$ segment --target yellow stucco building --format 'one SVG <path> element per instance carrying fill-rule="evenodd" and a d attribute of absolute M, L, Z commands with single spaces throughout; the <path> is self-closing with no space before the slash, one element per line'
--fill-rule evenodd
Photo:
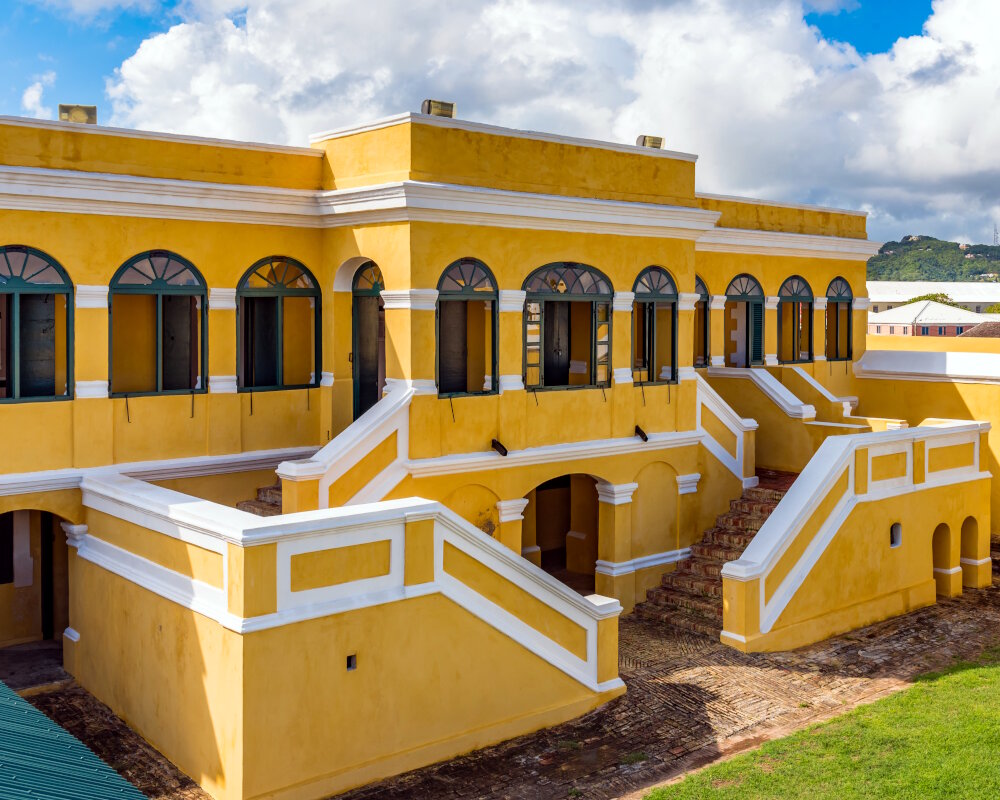
<path fill-rule="evenodd" d="M 316 798 L 574 717 L 626 691 L 617 669 L 618 615 L 643 612 L 750 651 L 796 647 L 990 582 L 994 390 L 1000 371 L 938 352 L 866 351 L 865 263 L 876 250 L 862 213 L 696 193 L 695 155 L 506 129 L 437 116 L 404 114 L 315 136 L 308 148 L 283 147 L 0 117 L 0 554 L 0 645 L 61 637 L 67 671 L 216 798 Z M 926 382 L 916 404 L 899 380 Z"/>

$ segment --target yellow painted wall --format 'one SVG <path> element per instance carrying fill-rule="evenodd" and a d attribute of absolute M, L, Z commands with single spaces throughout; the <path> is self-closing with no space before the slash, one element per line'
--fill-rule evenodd
<path fill-rule="evenodd" d="M 111 391 L 117 393 L 156 392 L 156 295 L 120 294 L 111 296 L 112 315 L 111 330 Z"/>
<path fill-rule="evenodd" d="M 244 636 L 246 719 L 267 719 L 267 726 L 246 727 L 246 797 L 320 797 L 574 717 L 604 700 L 438 594 L 365 609 Z M 346 657 L 357 655 L 357 670 L 346 671 Z"/>
<path fill-rule="evenodd" d="M 716 199 L 700 196 L 696 198 L 700 208 L 721 212 L 719 227 L 787 232 L 804 234 L 837 236 L 866 239 L 866 216 L 861 213 L 834 212 L 758 203 Z M 825 291 L 825 286 L 820 289 L 813 287 L 815 291 Z"/>
<path fill-rule="evenodd" d="M 152 481 L 155 485 L 228 506 L 234 507 L 237 502 L 256 498 L 256 489 L 276 484 L 277 480 L 274 470 L 263 469 L 239 472 Z"/>
<path fill-rule="evenodd" d="M 29 526 L 29 533 L 31 568 L 30 583 L 19 587 L 13 582 L 0 584 L 0 647 L 34 641 L 41 639 L 42 633 L 41 600 L 41 521 L 38 511 L 28 511 L 25 520 Z"/>
<path fill-rule="evenodd" d="M 244 638 L 209 620 L 77 557 L 74 550 L 70 557 L 71 625 L 81 636 L 73 648 L 73 674 L 82 686 L 107 705 L 133 729 L 219 800 L 232 800 L 245 797 L 243 776 L 246 729 L 244 708 Z"/>

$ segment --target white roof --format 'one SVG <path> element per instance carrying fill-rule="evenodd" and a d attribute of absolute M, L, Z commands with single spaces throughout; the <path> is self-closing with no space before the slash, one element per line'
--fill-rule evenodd
<path fill-rule="evenodd" d="M 924 300 L 876 313 L 869 313 L 868 320 L 869 324 L 905 324 L 928 325 L 973 325 L 982 322 L 1000 319 L 1000 315 L 975 313 L 964 309 L 939 303 L 934 301 Z"/>
<path fill-rule="evenodd" d="M 904 302 L 923 295 L 940 293 L 946 295 L 955 302 L 970 303 L 1000 303 L 1000 283 L 992 282 L 942 282 L 920 281 L 867 281 L 867 289 L 869 298 L 871 303 L 888 302 Z"/>

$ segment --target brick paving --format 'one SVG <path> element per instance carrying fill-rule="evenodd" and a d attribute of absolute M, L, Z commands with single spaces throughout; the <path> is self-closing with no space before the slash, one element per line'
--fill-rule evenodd
<path fill-rule="evenodd" d="M 901 689 L 916 675 L 945 667 L 957 659 L 973 659 L 986 648 L 1000 645 L 1000 581 L 987 590 L 967 590 L 963 596 L 793 652 L 773 654 L 742 654 L 708 637 L 633 616 L 623 619 L 620 626 L 620 672 L 629 689 L 626 695 L 574 721 L 339 796 L 341 800 L 431 800 L 494 798 L 533 800 L 574 797 L 599 799 L 642 796 L 644 790 L 682 772 Z"/>

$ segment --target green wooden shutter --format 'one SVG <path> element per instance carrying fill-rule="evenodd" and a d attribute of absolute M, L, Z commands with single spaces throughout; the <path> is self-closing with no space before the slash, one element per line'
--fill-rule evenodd
<path fill-rule="evenodd" d="M 751 319 L 751 364 L 763 364 L 763 320 L 764 308 L 762 303 L 756 302 L 750 303 Z"/>

